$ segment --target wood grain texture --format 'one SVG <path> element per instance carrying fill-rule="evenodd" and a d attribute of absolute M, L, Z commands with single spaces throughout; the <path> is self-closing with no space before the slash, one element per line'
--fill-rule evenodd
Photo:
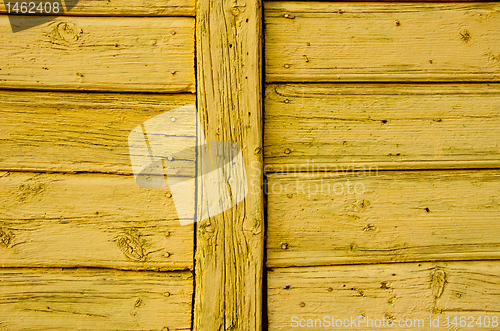
<path fill-rule="evenodd" d="M 322 82 L 357 81 L 498 81 L 500 77 L 500 6 L 496 3 L 453 4 L 449 3 L 395 4 L 371 3 L 267 2 L 265 6 L 266 38 L 266 82 Z"/>
<path fill-rule="evenodd" d="M 195 16 L 195 0 L 175 0 L 161 1 L 139 0 L 109 0 L 105 1 L 85 0 L 64 0 L 65 8 L 71 8 L 71 10 L 65 12 L 64 16 L 118 16 L 122 17 L 127 16 Z M 8 12 L 4 2 L 0 3 L 0 13 L 5 14 Z"/>
<path fill-rule="evenodd" d="M 194 18 L 164 18 L 60 17 L 30 29 L 15 33 L 11 29 L 8 17 L 3 15 L 0 19 L 0 51 L 3 55 L 0 59 L 0 88 L 113 91 L 184 92 L 195 92 L 194 63 Z M 39 16 L 40 21 L 46 19 Z M 39 19 L 33 16 L 32 20 Z"/>
<path fill-rule="evenodd" d="M 271 171 L 316 171 L 320 169 L 335 169 L 340 166 L 349 167 L 378 167 L 382 169 L 412 169 L 479 168 L 500 167 L 500 141 L 498 133 L 500 129 L 500 85 L 494 84 L 433 84 L 429 85 L 391 84 L 376 85 L 368 84 L 303 84 L 299 85 L 279 84 L 267 86 L 265 102 L 265 154 L 266 170 Z"/>
<path fill-rule="evenodd" d="M 0 267 L 88 267 L 111 268 L 130 270 L 165 270 L 192 269 L 193 259 L 194 230 L 192 225 L 180 226 L 173 200 L 166 195 L 167 189 L 149 189 L 138 186 L 133 177 L 104 175 L 76 175 L 13 173 L 3 172 L 0 179 Z"/>
<path fill-rule="evenodd" d="M 257 331 L 262 330 L 262 289 L 264 232 L 262 174 L 262 17 L 261 0 L 241 2 L 211 0 L 198 2 L 197 13 L 197 64 L 198 108 L 203 128 L 209 141 L 229 141 L 238 143 L 241 147 L 244 160 L 249 191 L 245 199 L 237 205 L 216 216 L 197 222 L 197 244 L 195 256 L 196 283 L 194 309 L 194 330 L 226 330 Z M 202 197 L 198 189 L 197 209 L 201 208 Z"/>
<path fill-rule="evenodd" d="M 164 95 L 160 94 L 121 94 L 38 92 L 12 91 L 0 91 L 0 116 L 4 119 L 0 124 L 0 170 L 19 171 L 86 172 L 95 172 L 121 174 L 132 174 L 128 143 L 128 137 L 131 131 L 146 120 L 170 110 L 189 104 L 195 103 L 196 97 L 191 94 Z M 172 143 L 186 144 L 190 141 L 194 147 L 196 137 L 178 137 L 172 139 Z M 195 133 L 195 122 L 182 124 L 179 120 L 177 124 Z"/>
<path fill-rule="evenodd" d="M 460 330 L 465 328 L 446 327 L 446 317 L 453 321 L 454 317 L 473 316 L 476 320 L 480 317 L 500 317 L 500 262 L 474 262 L 406 264 L 372 265 L 275 269 L 268 274 L 269 292 L 269 330 L 291 330 L 292 316 L 305 319 L 304 326 L 308 319 L 322 319 L 326 316 L 344 320 L 353 317 L 356 321 L 360 315 L 373 320 L 392 319 L 395 327 L 368 327 L 364 324 L 356 327 L 337 327 L 333 329 L 352 330 L 382 330 L 403 329 L 397 326 L 400 321 L 413 324 L 411 330 Z M 434 320 L 440 318 L 440 327 L 430 327 L 429 317 Z M 322 330 L 332 328 L 318 325 L 302 330 Z M 497 328 L 489 327 L 474 325 L 474 330 L 493 330 Z M 419 327 L 415 327 L 417 319 L 423 319 Z"/>
<path fill-rule="evenodd" d="M 269 175 L 268 194 L 267 265 L 271 267 L 278 266 L 327 265 L 336 264 L 485 259 L 498 259 L 500 255 L 500 239 L 498 235 L 500 215 L 500 171 L 460 171 L 425 171 L 353 173 L 288 175 Z"/>
<path fill-rule="evenodd" d="M 144 272 L 125 272 L 90 269 L 61 270 L 53 269 L 0 269 L 0 324 L 3 330 L 151 330 L 189 330 L 191 322 L 192 278 L 191 272 L 160 273 Z"/>

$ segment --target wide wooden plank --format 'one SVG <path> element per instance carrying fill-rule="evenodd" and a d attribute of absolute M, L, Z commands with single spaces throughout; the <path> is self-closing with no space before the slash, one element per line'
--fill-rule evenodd
<path fill-rule="evenodd" d="M 375 172 L 353 173 L 349 171 L 337 174 L 269 175 L 268 189 L 267 266 L 314 265 L 415 261 L 432 261 L 482 259 L 496 259 L 500 257 L 500 171 L 439 171 Z"/>
<path fill-rule="evenodd" d="M 0 88 L 119 91 L 180 92 L 195 92 L 194 65 L 194 18 L 183 17 L 165 18 L 71 17 L 64 16 L 20 32 L 13 34 L 7 15 L 0 15 L 0 51 L 3 55 L 0 59 Z M 29 19 L 44 21 L 44 17 L 34 17 Z M 20 20 L 19 25 L 28 24 L 27 20 Z"/>
<path fill-rule="evenodd" d="M 0 267 L 97 267 L 136 270 L 168 270 L 193 268 L 193 244 L 194 230 L 192 225 L 180 226 L 172 196 L 166 189 L 149 189 L 138 186 L 132 176 L 39 174 L 27 173 L 6 173 L 0 175 Z"/>
<path fill-rule="evenodd" d="M 422 168 L 427 169 L 500 167 L 500 138 L 498 134 L 500 127 L 500 84 L 424 85 L 398 84 L 371 85 L 367 84 L 304 84 L 298 85 L 278 84 L 267 86 L 265 102 L 265 150 L 266 171 L 301 171 L 334 170 L 340 167 L 377 167 L 384 169 Z"/>
<path fill-rule="evenodd" d="M 207 199 L 204 194 L 216 197 L 228 187 L 232 189 L 242 184 L 238 189 L 228 193 L 231 197 L 230 208 L 215 216 L 199 221 L 196 227 L 196 284 L 194 306 L 193 329 L 197 331 L 216 330 L 262 331 L 262 287 L 264 256 L 264 219 L 262 161 L 262 131 L 263 127 L 262 110 L 262 0 L 236 2 L 229 0 L 209 0 L 198 2 L 196 18 L 198 106 L 201 124 L 197 134 L 204 130 L 208 142 L 228 141 L 239 144 L 244 165 L 243 171 L 231 173 L 231 178 L 215 183 L 199 180 L 196 205 L 199 216 L 203 214 Z M 213 169 L 217 156 L 216 148 L 212 147 L 208 158 L 202 148 L 197 169 Z M 233 203 L 236 197 L 248 183 L 248 193 L 240 203 Z"/>
<path fill-rule="evenodd" d="M 265 4 L 266 40 L 266 81 L 271 82 L 321 82 L 356 81 L 498 81 L 500 77 L 500 7 L 498 3 L 453 4 L 449 3 L 391 4 L 378 3 L 282 2 L 273 2 Z"/>
<path fill-rule="evenodd" d="M 132 174 L 131 160 L 129 155 L 128 138 L 131 131 L 145 121 L 167 111 L 186 105 L 195 103 L 196 97 L 191 94 L 164 95 L 160 94 L 112 94 L 90 93 L 64 93 L 12 91 L 0 91 L 0 116 L 4 119 L 0 124 L 0 170 L 9 170 L 67 172 L 95 172 Z M 180 134 L 170 140 L 172 144 L 195 145 L 195 137 L 185 137 Z M 195 122 L 181 117 L 176 123 L 180 127 L 195 134 Z M 174 136 L 177 132 L 168 132 Z M 184 155 L 186 159 L 191 155 Z"/>
<path fill-rule="evenodd" d="M 0 324 L 3 330 L 189 330 L 191 325 L 192 277 L 191 272 L 154 273 L 150 272 L 125 272 L 94 269 L 59 270 L 55 269 L 18 269 L 0 269 Z"/>
<path fill-rule="evenodd" d="M 65 16 L 129 16 L 195 16 L 195 0 L 179 0 L 159 1 L 137 0 L 109 0 L 105 1 L 85 0 L 64 0 Z M 8 13 L 7 9 L 3 1 L 0 5 L 0 13 L 4 14 Z"/>
<path fill-rule="evenodd" d="M 500 262 L 473 262 L 375 265 L 293 268 L 276 269 L 268 273 L 268 294 L 269 330 L 291 330 L 295 328 L 310 330 L 338 329 L 345 330 L 383 330 L 400 329 L 423 330 L 457 330 L 468 329 L 472 326 L 474 330 L 495 330 L 499 328 L 500 310 Z M 351 324 L 351 318 L 358 323 L 359 316 L 364 316 L 366 322 Z M 465 317 L 466 327 L 460 327 L 460 317 Z M 337 326 L 327 325 L 324 321 L 331 323 L 333 318 Z M 451 324 L 457 316 L 458 327 Z M 315 319 L 321 319 L 314 326 Z M 482 325 L 477 324 L 479 317 Z M 429 318 L 434 322 L 431 326 Z M 373 321 L 369 324 L 368 319 Z"/>

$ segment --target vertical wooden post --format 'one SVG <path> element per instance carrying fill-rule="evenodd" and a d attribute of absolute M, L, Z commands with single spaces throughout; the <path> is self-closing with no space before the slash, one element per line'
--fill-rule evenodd
<path fill-rule="evenodd" d="M 201 331 L 224 330 L 240 330 L 245 331 L 262 330 L 262 284 L 264 233 L 262 178 L 262 5 L 261 0 L 198 0 L 196 21 L 198 110 L 207 141 L 234 141 L 241 146 L 245 163 L 249 191 L 245 199 L 236 206 L 216 216 L 197 223 L 197 239 L 195 259 L 195 277 L 194 330 Z"/>

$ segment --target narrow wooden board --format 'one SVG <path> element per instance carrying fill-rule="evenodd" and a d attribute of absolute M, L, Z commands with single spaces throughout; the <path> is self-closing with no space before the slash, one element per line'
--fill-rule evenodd
<path fill-rule="evenodd" d="M 425 171 L 353 173 L 347 170 L 345 174 L 270 175 L 268 183 L 267 266 L 319 265 L 419 261 L 435 261 L 481 259 L 500 259 L 500 171 Z"/>
<path fill-rule="evenodd" d="M 265 162 L 267 171 L 301 171 L 334 170 L 338 167 L 377 167 L 381 169 L 395 169 L 414 168 L 427 169 L 500 167 L 500 84 L 434 84 L 430 85 L 390 84 L 377 85 L 365 84 L 303 84 L 299 85 L 279 84 L 267 86 L 265 102 Z"/>
<path fill-rule="evenodd" d="M 128 137 L 130 132 L 145 121 L 167 111 L 196 102 L 196 97 L 191 94 L 164 95 L 160 94 L 121 94 L 38 92 L 28 91 L 0 91 L 0 116 L 4 119 L 0 124 L 0 170 L 19 171 L 97 172 L 123 174 L 132 174 L 131 160 L 129 154 Z M 195 137 L 180 137 L 172 138 L 172 143 L 189 144 L 195 145 Z M 195 133 L 195 121 L 182 123 L 178 120 L 177 124 Z"/>
<path fill-rule="evenodd" d="M 500 77 L 500 7 L 498 3 L 424 3 L 418 4 L 302 2 L 273 2 L 265 4 L 266 40 L 266 81 L 271 82 L 325 82 L 348 81 L 498 81 Z"/>
<path fill-rule="evenodd" d="M 137 0 L 109 0 L 105 1 L 85 0 L 64 0 L 65 8 L 71 8 L 71 10 L 65 12 L 64 16 L 118 16 L 122 17 L 127 16 L 195 16 L 195 0 L 179 0 L 159 1 Z M 4 1 L 0 5 L 0 14 L 8 14 Z"/>
<path fill-rule="evenodd" d="M 264 250 L 264 221 L 262 159 L 262 36 L 262 4 L 260 0 L 237 2 L 226 0 L 209 0 L 198 2 L 196 18 L 198 106 L 201 124 L 208 141 L 225 141 L 238 143 L 241 148 L 245 171 L 237 173 L 229 182 L 245 181 L 248 186 L 248 193 L 243 201 L 221 213 L 197 223 L 195 276 L 196 282 L 194 309 L 194 331 L 217 330 L 262 331 L 262 289 Z M 202 181 L 197 192 L 197 211 L 203 207 L 205 186 Z M 224 182 L 214 183 L 210 191 L 216 197 L 220 186 L 227 189 Z M 202 156 L 197 169 L 212 168 L 213 163 L 207 166 Z"/>
<path fill-rule="evenodd" d="M 17 269 L 0 269 L 0 324 L 3 330 L 158 330 L 189 330 L 191 322 L 191 307 L 193 284 L 191 272 L 154 273 L 150 272 L 124 272 L 94 269 L 59 270 L 55 269 Z"/>
<path fill-rule="evenodd" d="M 194 230 L 192 225 L 180 226 L 173 200 L 166 195 L 167 189 L 149 189 L 138 186 L 132 176 L 78 175 L 11 173 L 1 173 L 0 184 L 0 267 L 89 267 L 112 268 L 131 270 L 166 270 L 191 269 L 193 265 L 193 244 Z"/>
<path fill-rule="evenodd" d="M 0 51 L 3 55 L 0 59 L 0 88 L 46 89 L 59 90 L 135 91 L 162 92 L 195 92 L 194 63 L 194 18 L 183 17 L 167 18 L 62 17 L 21 32 L 13 33 L 7 15 L 0 15 Z M 39 16 L 40 21 L 46 19 Z M 32 20 L 39 19 L 33 16 Z"/>
<path fill-rule="evenodd" d="M 342 319 L 344 326 L 334 327 L 316 324 L 316 327 L 302 328 L 296 326 L 292 329 L 318 330 L 332 329 L 349 330 L 383 330 L 400 329 L 423 330 L 458 330 L 469 329 L 470 316 L 474 317 L 474 323 L 479 317 L 483 322 L 487 316 L 491 322 L 493 318 L 500 319 L 500 262 L 477 262 L 371 265 L 274 269 L 268 273 L 268 294 L 269 330 L 291 330 L 296 321 L 304 320 L 302 324 L 307 325 L 307 319 L 312 319 L 312 326 L 315 319 L 323 319 L 326 315 L 328 321 Z M 360 315 L 373 320 L 373 327 L 366 327 L 367 323 L 352 325 L 350 319 L 357 320 Z M 461 316 L 466 317 L 466 327 L 462 328 L 447 324 L 447 317 L 451 323 L 456 316 L 459 322 Z M 473 330 L 494 330 L 498 327 L 481 327 L 473 323 Z M 394 321 L 394 327 L 382 327 L 382 319 Z M 434 326 L 430 326 L 429 317 L 434 321 Z M 406 324 L 399 328 L 399 322 Z M 380 324 L 375 327 L 377 318 Z M 437 323 L 439 317 L 439 328 Z"/>

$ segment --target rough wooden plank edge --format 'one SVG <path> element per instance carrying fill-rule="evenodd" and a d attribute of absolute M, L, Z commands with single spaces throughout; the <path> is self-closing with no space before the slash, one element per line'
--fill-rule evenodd
<path fill-rule="evenodd" d="M 415 169 L 499 168 L 500 164 L 497 130 L 500 126 L 498 105 L 500 101 L 500 86 L 496 84 L 275 84 L 266 86 L 265 140 L 264 144 L 266 171 L 274 172 L 282 170 L 286 172 L 325 171 L 350 168 Z"/>
<path fill-rule="evenodd" d="M 262 9 L 261 0 L 252 0 L 242 3 L 225 0 L 198 1 L 197 14 L 197 63 L 198 107 L 203 128 L 209 141 L 233 141 L 241 146 L 250 190 L 245 199 L 236 206 L 216 216 L 197 223 L 197 244 L 195 258 L 195 276 L 194 331 L 219 330 L 259 331 L 262 327 L 262 290 L 264 231 L 262 177 Z"/>
<path fill-rule="evenodd" d="M 0 125 L 0 148 L 2 152 L 0 159 L 0 170 L 14 172 L 93 173 L 132 175 L 132 168 L 129 154 L 128 139 L 130 132 L 145 121 L 163 113 L 196 102 L 196 97 L 192 94 L 174 94 L 84 93 L 44 92 L 26 91 L 12 91 L 0 90 L 0 115 L 4 120 Z M 176 122 L 179 126 L 179 131 L 171 134 L 183 135 L 183 131 L 191 131 L 194 137 L 196 129 L 194 122 L 181 119 Z M 173 144 L 190 141 L 188 137 L 174 137 Z"/>
<path fill-rule="evenodd" d="M 80 174 L 76 175 L 17 173 L 0 172 L 0 267 L 83 267 L 110 268 L 124 270 L 193 270 L 193 254 L 194 228 L 192 224 L 181 226 L 174 203 L 167 189 L 154 189 L 139 187 L 132 176 L 117 176 Z"/>
<path fill-rule="evenodd" d="M 402 329 L 397 326 L 400 321 L 423 319 L 424 324 L 419 320 L 420 327 L 407 327 L 412 330 L 452 330 L 459 329 L 446 325 L 446 317 L 451 323 L 456 316 L 474 317 L 474 321 L 487 316 L 490 321 L 496 315 L 497 322 L 500 317 L 500 306 L 498 298 L 500 287 L 500 261 L 475 261 L 471 262 L 404 263 L 376 265 L 292 268 L 276 268 L 269 272 L 269 306 L 270 330 L 292 330 L 293 315 L 298 317 L 294 320 L 305 319 L 303 325 L 307 324 L 307 319 L 313 319 L 307 330 L 318 330 L 333 329 L 325 324 L 314 326 L 314 319 L 322 319 L 326 316 L 344 320 L 349 319 L 349 325 L 333 327 L 337 330 L 383 330 Z M 390 319 L 394 321 L 394 327 L 368 327 L 364 324 L 355 326 L 350 323 L 351 315 L 356 321 L 360 315 L 372 319 Z M 490 323 L 489 327 L 474 325 L 474 330 L 495 330 Z M 435 321 L 434 327 L 430 327 L 429 318 Z M 440 318 L 439 328 L 435 323 Z"/>
<path fill-rule="evenodd" d="M 356 174 L 352 173 L 331 175 L 323 174 L 270 175 L 268 186 L 267 266 L 271 267 L 356 264 L 424 261 L 468 260 L 475 259 L 500 259 L 500 241 L 497 236 L 500 205 L 500 170 L 461 171 L 433 171 L 377 172 Z"/>
<path fill-rule="evenodd" d="M 28 22 L 23 18 L 13 24 L 6 15 L 0 15 L 0 51 L 4 56 L 0 58 L 0 88 L 7 89 L 78 91 L 182 93 L 192 93 L 196 90 L 194 68 L 194 30 L 195 20 L 191 17 L 91 17 L 61 16 L 47 22 L 47 17 L 34 17 Z M 12 26 L 26 29 L 13 34 Z M 35 19 L 39 24 L 30 28 L 33 23 Z"/>
<path fill-rule="evenodd" d="M 195 16 L 195 0 L 180 0 L 158 1 L 134 0 L 112 0 L 104 1 L 82 0 L 64 0 L 65 8 L 72 8 L 63 16 L 117 16 L 121 17 L 132 16 Z M 0 5 L 0 14 L 8 14 L 4 1 Z"/>
<path fill-rule="evenodd" d="M 190 330 L 191 318 L 192 272 L 166 272 L 166 273 L 121 271 L 90 268 L 65 269 L 43 268 L 1 268 L 0 273 L 0 325 L 6 330 L 148 330 Z"/>
<path fill-rule="evenodd" d="M 380 2 L 376 3 L 326 2 L 284 2 L 272 1 L 265 4 L 266 40 L 266 82 L 383 82 L 406 81 L 425 82 L 464 81 L 499 81 L 499 50 L 497 45 L 500 38 L 499 29 L 498 3 L 399 3 L 395 4 Z M 433 28 L 440 25 L 439 31 Z"/>

